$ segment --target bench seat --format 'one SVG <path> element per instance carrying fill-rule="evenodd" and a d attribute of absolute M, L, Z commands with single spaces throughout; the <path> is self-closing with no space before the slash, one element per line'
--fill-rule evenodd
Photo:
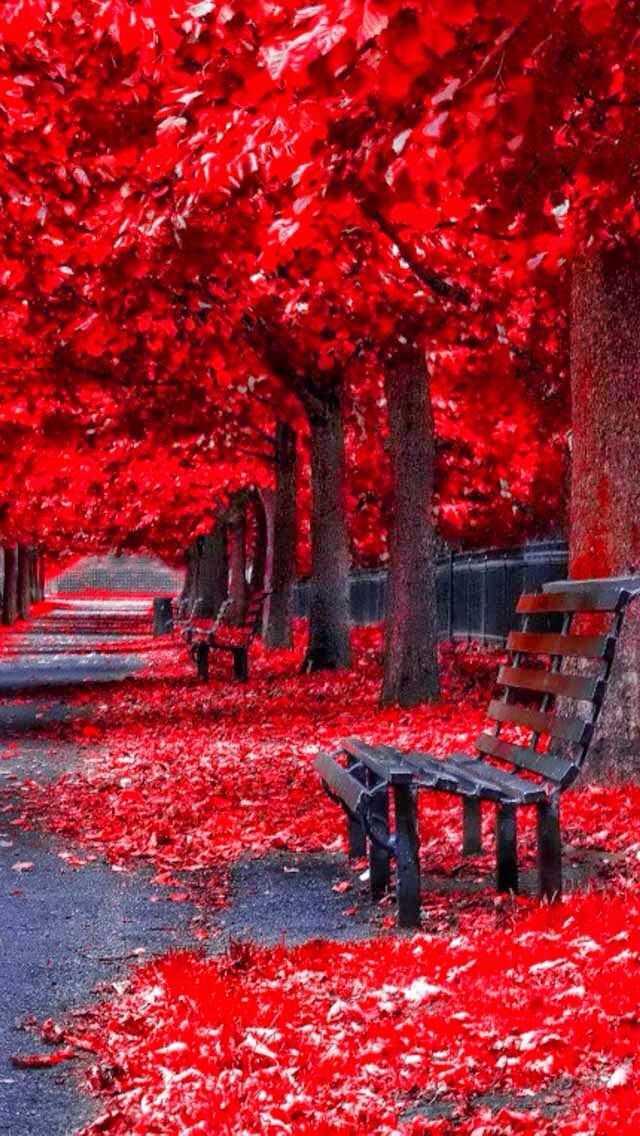
<path fill-rule="evenodd" d="M 387 767 L 386 781 L 390 784 L 394 783 L 393 770 L 406 766 L 411 777 L 411 783 L 418 787 L 447 792 L 464 797 L 518 804 L 533 804 L 544 799 L 546 795 L 545 784 L 526 778 L 485 761 L 480 756 L 464 753 L 457 753 L 440 758 L 423 752 L 406 752 L 387 745 L 371 746 L 356 739 L 345 739 L 341 744 L 342 750 L 369 767 L 381 771 Z"/>

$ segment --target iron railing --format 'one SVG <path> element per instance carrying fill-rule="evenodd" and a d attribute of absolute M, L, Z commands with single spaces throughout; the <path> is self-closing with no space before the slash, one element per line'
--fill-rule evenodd
<path fill-rule="evenodd" d="M 566 578 L 568 557 L 566 543 L 559 541 L 548 541 L 505 550 L 492 549 L 450 554 L 439 559 L 437 567 L 437 608 L 440 634 L 447 638 L 466 638 L 489 642 L 502 642 L 513 624 L 516 601 L 523 590 L 533 590 L 552 580 Z M 174 594 L 180 591 L 183 576 L 156 559 L 134 556 L 92 557 L 80 562 L 51 582 L 50 593 L 94 589 L 117 592 L 146 592 L 160 594 Z M 351 621 L 358 626 L 381 622 L 385 615 L 387 576 L 386 569 L 353 572 L 350 583 Z M 309 590 L 308 580 L 299 580 L 294 589 L 294 615 L 301 617 L 308 616 Z"/>
<path fill-rule="evenodd" d="M 568 566 L 567 544 L 559 540 L 532 544 L 513 549 L 498 550 L 494 549 L 451 554 L 439 559 L 437 567 L 437 605 L 439 630 L 442 637 L 478 639 L 483 642 L 503 642 L 513 624 L 517 599 L 524 590 L 536 590 L 548 581 L 566 578 Z M 358 626 L 383 621 L 385 612 L 387 577 L 386 570 L 353 572 L 350 583 L 351 621 Z M 308 580 L 300 580 L 294 591 L 294 612 L 299 618 L 308 615 L 309 595 Z"/>

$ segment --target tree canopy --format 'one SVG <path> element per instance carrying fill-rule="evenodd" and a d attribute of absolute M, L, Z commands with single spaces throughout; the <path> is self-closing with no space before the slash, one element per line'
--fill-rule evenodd
<path fill-rule="evenodd" d="M 343 0 L 308 6 L 255 2 L 18 0 L 4 5 L 1 18 L 0 100 L 3 230 L 0 245 L 1 426 L 3 438 L 2 537 L 33 537 L 55 548 L 127 545 L 175 553 L 211 518 L 217 497 L 246 483 L 270 483 L 275 418 L 291 420 L 305 436 L 314 403 L 339 381 L 345 396 L 348 505 L 354 554 L 364 563 L 384 557 L 390 486 L 382 408 L 384 360 L 398 343 L 416 343 L 428 361 L 438 443 L 436 509 L 444 537 L 478 543 L 542 533 L 558 520 L 567 437 L 567 282 L 577 245 L 629 241 L 636 231 L 637 71 L 636 4 L 617 0 L 370 2 Z M 310 513 L 302 489 L 302 543 Z"/>

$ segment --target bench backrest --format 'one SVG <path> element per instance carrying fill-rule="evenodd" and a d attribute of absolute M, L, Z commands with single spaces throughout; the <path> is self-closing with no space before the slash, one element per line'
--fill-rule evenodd
<path fill-rule="evenodd" d="M 521 595 L 516 611 L 523 616 L 522 630 L 511 632 L 507 640 L 508 664 L 500 667 L 497 681 L 503 692 L 492 700 L 487 713 L 494 723 L 492 732 L 483 733 L 475 744 L 481 754 L 543 778 L 562 789 L 575 779 L 585 759 L 605 692 L 626 607 L 632 592 L 606 583 L 593 584 L 587 581 L 584 588 Z M 525 735 L 516 742 L 504 740 L 501 734 L 505 726 L 517 726 Z M 553 630 L 534 628 L 541 620 L 558 624 Z M 588 624 L 598 623 L 597 632 Z"/>
<path fill-rule="evenodd" d="M 262 623 L 262 616 L 265 603 L 267 598 L 270 593 L 265 591 L 256 591 L 251 596 L 248 603 L 242 625 L 247 631 L 251 639 L 260 632 Z"/>
<path fill-rule="evenodd" d="M 237 631 L 244 632 L 244 645 L 249 645 L 253 639 L 261 630 L 263 609 L 267 598 L 271 593 L 264 591 L 256 591 L 250 596 L 241 622 L 238 624 L 234 622 L 231 624 Z M 222 607 L 216 620 L 214 631 L 225 626 L 229 614 L 233 607 L 233 601 L 229 598 Z"/>

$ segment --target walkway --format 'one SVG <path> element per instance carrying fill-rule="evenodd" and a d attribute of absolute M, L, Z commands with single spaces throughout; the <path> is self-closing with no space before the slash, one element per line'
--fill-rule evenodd
<path fill-rule="evenodd" d="M 80 765 L 80 752 L 60 726 L 80 715 L 91 716 L 91 705 L 73 706 L 68 701 L 69 690 L 80 684 L 114 683 L 133 675 L 145 664 L 140 651 L 150 627 L 150 600 L 59 598 L 23 633 L 10 633 L 0 644 L 0 924 L 0 1134 L 8 1136 L 70 1136 L 91 1117 L 94 1104 L 77 1086 L 83 1065 L 78 1060 L 46 1069 L 16 1069 L 11 1055 L 51 1052 L 28 1024 L 49 1019 L 60 1020 L 72 1010 L 94 1003 L 96 987 L 123 977 L 131 964 L 176 946 L 196 946 L 189 926 L 196 912 L 192 904 L 169 902 L 166 889 L 151 884 L 152 869 L 120 873 L 98 860 L 77 868 L 67 861 L 70 849 L 51 837 L 12 824 L 20 814 L 19 781 L 30 780 L 43 784 Z M 208 950 L 218 953 L 233 939 L 294 942 L 319 937 L 354 939 L 372 934 L 365 907 L 357 919 L 345 914 L 352 900 L 331 888 L 345 877 L 342 857 L 317 855 L 310 857 L 280 854 L 257 860 L 240 860 L 232 873 L 232 905 L 217 914 Z M 82 759 L 91 754 L 84 745 Z"/>
<path fill-rule="evenodd" d="M 60 854 L 66 850 L 53 840 L 12 825 L 20 810 L 18 796 L 10 791 L 18 779 L 32 779 L 43 783 L 74 767 L 79 757 L 74 745 L 58 737 L 51 724 L 70 719 L 72 712 L 64 701 L 64 684 L 115 682 L 135 672 L 144 661 L 135 651 L 111 655 L 101 652 L 98 645 L 130 639 L 132 644 L 149 625 L 149 601 L 64 600 L 34 622 L 28 632 L 5 639 L 0 660 L 0 689 L 6 696 L 0 707 L 0 946 L 2 961 L 0 988 L 0 1133 L 10 1136 L 68 1136 L 90 1117 L 94 1105 L 77 1087 L 78 1061 L 48 1069 L 18 1069 L 11 1064 L 11 1055 L 47 1051 L 40 1039 L 23 1028 L 32 1019 L 60 1018 L 70 1010 L 93 1001 L 97 984 L 114 981 L 134 960 L 179 944 L 194 945 L 186 930 L 194 912 L 192 905 L 168 903 L 165 890 L 149 883 L 151 872 L 117 873 L 100 861 L 76 870 Z M 25 702 L 24 691 L 34 692 Z"/>

